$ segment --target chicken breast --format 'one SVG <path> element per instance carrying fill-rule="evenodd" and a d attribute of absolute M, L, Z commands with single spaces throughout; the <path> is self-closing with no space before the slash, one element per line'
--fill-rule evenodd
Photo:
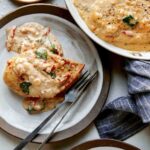
<path fill-rule="evenodd" d="M 47 51 L 42 49 L 43 50 L 32 51 L 32 50 L 24 52 L 18 56 L 14 57 L 8 61 L 4 74 L 4 80 L 8 87 L 18 94 L 25 97 L 46 98 L 53 98 L 60 93 L 64 92 L 65 91 L 69 89 L 78 78 L 79 77 L 81 72 L 84 67 L 84 65 L 73 61 L 51 53 L 47 53 Z"/>
<path fill-rule="evenodd" d="M 14 26 L 7 30 L 7 35 L 6 46 L 8 50 L 9 51 L 13 51 L 19 53 L 21 53 L 32 49 L 33 50 L 43 49 L 55 54 L 62 56 L 63 54 L 62 46 L 61 45 L 57 39 L 51 32 L 50 27 L 45 27 L 41 25 L 38 23 L 32 22 L 28 22 L 30 23 L 26 23 L 20 26 Z"/>

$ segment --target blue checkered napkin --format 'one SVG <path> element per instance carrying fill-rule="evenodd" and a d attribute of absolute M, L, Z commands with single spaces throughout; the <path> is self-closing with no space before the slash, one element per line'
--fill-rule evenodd
<path fill-rule="evenodd" d="M 136 133 L 148 125 L 150 121 L 150 62 L 146 61 L 142 61 L 128 60 L 125 66 L 125 70 L 127 71 L 128 77 L 128 91 L 129 95 L 125 97 L 120 97 L 107 104 L 102 111 L 95 121 L 95 124 L 98 130 L 99 134 L 101 138 L 112 138 L 122 140 L 124 140 Z"/>

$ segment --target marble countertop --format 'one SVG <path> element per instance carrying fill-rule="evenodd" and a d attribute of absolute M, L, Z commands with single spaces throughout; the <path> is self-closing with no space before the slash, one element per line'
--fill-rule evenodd
<path fill-rule="evenodd" d="M 119 96 L 123 96 L 127 94 L 127 81 L 123 71 L 121 68 L 121 65 L 122 57 L 112 54 L 111 55 L 111 59 L 112 63 L 111 69 L 112 67 L 111 81 L 111 85 L 108 100 L 109 101 Z M 68 150 L 72 147 L 79 144 L 89 140 L 98 139 L 100 138 L 96 129 L 94 125 L 92 123 L 88 128 L 79 134 L 74 137 L 67 140 L 56 145 L 54 143 L 53 145 L 49 144 L 46 145 L 45 150 L 47 149 L 54 150 Z M 143 130 L 135 135 L 126 140 L 125 142 L 132 144 L 143 150 L 149 150 L 150 148 L 150 127 L 148 127 Z M 20 140 L 6 133 L 0 129 L 0 149 L 5 150 L 12 150 L 20 141 Z M 0 17 L 4 16 L 6 14 L 11 11 L 20 6 L 21 5 L 15 4 L 10 0 L 0 0 Z M 46 2 L 48 3 L 52 3 L 61 6 L 65 7 L 65 3 L 64 0 L 50 0 Z M 38 144 L 34 144 L 30 143 L 25 149 L 26 150 L 31 150 L 36 149 L 37 145 Z"/>

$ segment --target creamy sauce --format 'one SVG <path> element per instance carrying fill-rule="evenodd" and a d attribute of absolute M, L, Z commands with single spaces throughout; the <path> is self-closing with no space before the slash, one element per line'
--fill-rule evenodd
<path fill-rule="evenodd" d="M 20 26 L 15 26 L 7 30 L 7 37 L 6 46 L 9 51 L 14 51 L 18 53 L 21 53 L 29 50 L 32 49 L 32 50 L 43 49 L 50 51 L 53 53 L 54 50 L 58 52 L 56 53 L 61 56 L 63 55 L 62 49 L 61 45 L 56 38 L 51 32 L 51 30 L 49 27 L 45 27 L 37 23 L 31 22 L 30 23 L 26 23 Z"/>
<path fill-rule="evenodd" d="M 141 51 L 149 51 L 150 49 L 150 1 L 148 0 L 74 0 L 74 3 L 82 17 L 85 21 L 88 26 L 91 30 L 93 32 L 100 38 L 114 45 L 128 50 Z M 128 24 L 123 21 L 124 17 L 125 18 L 129 16 L 132 16 L 137 23 L 133 26 L 132 27 Z"/>
<path fill-rule="evenodd" d="M 38 113 L 47 111 L 55 108 L 59 103 L 63 102 L 64 98 L 64 96 L 57 96 L 57 97 L 49 99 L 33 98 L 25 98 L 23 101 L 23 106 L 25 109 L 26 110 L 30 113 L 32 114 L 34 113 Z"/>

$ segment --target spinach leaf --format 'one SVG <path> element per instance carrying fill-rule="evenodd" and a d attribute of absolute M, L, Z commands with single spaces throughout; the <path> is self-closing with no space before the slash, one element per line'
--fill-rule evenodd
<path fill-rule="evenodd" d="M 51 45 L 51 50 L 50 51 L 54 54 L 58 54 L 58 52 L 54 44 Z"/>
<path fill-rule="evenodd" d="M 38 58 L 42 59 L 47 60 L 47 52 L 45 51 L 43 52 L 35 51 L 35 53 L 37 57 Z"/>
<path fill-rule="evenodd" d="M 29 113 L 33 113 L 31 112 L 34 111 L 33 107 L 30 105 L 29 106 L 27 110 Z"/>
<path fill-rule="evenodd" d="M 56 77 L 56 73 L 54 72 L 49 72 L 48 74 L 53 78 L 51 79 L 55 79 Z"/>
<path fill-rule="evenodd" d="M 123 18 L 123 22 L 127 24 L 128 26 L 133 27 L 138 24 L 138 21 L 136 20 L 135 19 L 132 15 L 128 15 L 130 16 L 125 16 L 127 17 Z"/>
<path fill-rule="evenodd" d="M 29 88 L 32 84 L 29 82 L 22 82 L 21 84 L 20 82 L 20 88 L 23 90 L 21 91 L 27 94 L 29 94 Z"/>

